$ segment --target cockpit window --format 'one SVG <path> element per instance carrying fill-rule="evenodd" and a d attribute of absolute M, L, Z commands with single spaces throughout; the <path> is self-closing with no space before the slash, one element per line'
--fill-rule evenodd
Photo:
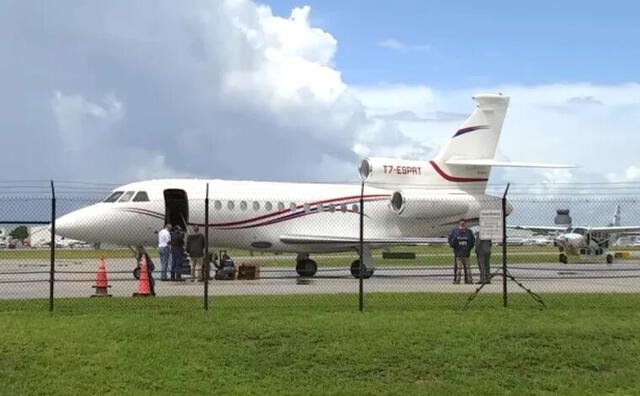
<path fill-rule="evenodd" d="M 574 228 L 572 232 L 580 235 L 586 235 L 587 231 L 585 228 Z"/>
<path fill-rule="evenodd" d="M 130 201 L 133 196 L 135 192 L 136 191 L 127 191 L 126 193 L 122 195 L 122 197 L 117 201 L 120 202 L 126 202 Z"/>
<path fill-rule="evenodd" d="M 110 203 L 112 203 L 118 200 L 124 193 L 123 191 L 115 191 L 104 200 L 103 202 Z"/>
<path fill-rule="evenodd" d="M 133 202 L 146 202 L 150 201 L 150 200 L 146 191 L 139 191 L 135 196 L 133 199 Z"/>

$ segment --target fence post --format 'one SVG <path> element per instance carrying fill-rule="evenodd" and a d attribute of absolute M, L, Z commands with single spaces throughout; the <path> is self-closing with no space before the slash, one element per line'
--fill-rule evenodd
<path fill-rule="evenodd" d="M 206 186 L 205 207 L 205 219 L 204 223 L 205 229 L 205 249 L 202 270 L 202 274 L 204 281 L 204 307 L 205 311 L 208 311 L 208 296 L 209 292 L 208 288 L 209 284 L 209 269 L 210 264 L 209 259 L 209 185 L 207 182 Z"/>
<path fill-rule="evenodd" d="M 51 227 L 50 234 L 51 232 L 50 249 L 50 277 L 49 281 L 50 285 L 49 296 L 49 312 L 53 311 L 54 307 L 54 294 L 55 272 L 55 253 L 56 247 L 55 238 L 56 228 L 55 230 L 56 214 L 56 202 L 55 189 L 53 179 L 50 182 L 52 198 L 51 201 Z"/>
<path fill-rule="evenodd" d="M 502 227 L 503 225 L 502 234 L 502 267 L 503 289 L 503 307 L 507 308 L 508 304 L 507 276 L 507 236 L 506 219 L 507 215 L 506 211 L 507 205 L 507 199 L 506 199 L 510 184 L 508 183 L 505 189 L 502 199 Z"/>
<path fill-rule="evenodd" d="M 364 237 L 363 239 L 364 225 L 364 180 L 361 184 L 360 205 L 359 228 L 359 311 L 363 313 L 364 305 L 363 285 L 364 255 Z"/>

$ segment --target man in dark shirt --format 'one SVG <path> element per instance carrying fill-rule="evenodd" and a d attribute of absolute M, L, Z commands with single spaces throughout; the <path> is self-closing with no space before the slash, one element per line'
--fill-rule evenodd
<path fill-rule="evenodd" d="M 196 279 L 199 281 L 203 281 L 203 263 L 205 243 L 205 236 L 199 231 L 199 227 L 195 225 L 191 234 L 188 236 L 186 250 L 191 260 L 191 280 L 193 283 Z"/>
<path fill-rule="evenodd" d="M 470 271 L 469 260 L 470 253 L 475 245 L 475 238 L 471 230 L 468 229 L 465 219 L 461 219 L 458 224 L 458 228 L 451 231 L 448 238 L 449 246 L 454 250 L 454 284 L 459 284 L 460 282 L 462 269 L 464 269 L 465 283 L 469 285 L 473 283 L 472 275 Z"/>
<path fill-rule="evenodd" d="M 171 234 L 171 270 L 171 281 L 177 281 L 181 280 L 182 269 L 182 265 L 184 260 L 184 233 L 182 232 L 182 228 L 178 225 L 176 225 L 173 232 Z"/>

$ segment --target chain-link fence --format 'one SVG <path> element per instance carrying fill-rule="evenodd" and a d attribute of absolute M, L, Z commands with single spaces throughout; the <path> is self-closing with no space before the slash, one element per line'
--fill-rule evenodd
<path fill-rule="evenodd" d="M 537 303 L 575 293 L 640 293 L 640 227 L 640 209 L 636 189 L 618 185 L 556 185 L 542 192 L 530 186 L 489 187 L 489 191 L 426 189 L 389 190 L 373 186 L 347 185 L 337 190 L 321 185 L 306 185 L 285 195 L 255 183 L 236 184 L 230 194 L 214 183 L 194 182 L 177 187 L 134 185 L 116 190 L 103 199 L 95 195 L 114 186 L 62 184 L 30 191 L 22 185 L 14 191 L 1 190 L 0 203 L 0 308 L 74 309 L 80 304 L 104 308 L 107 300 L 134 307 L 197 309 L 216 307 L 297 306 L 331 307 L 339 305 L 416 308 L 442 303 L 470 307 L 482 298 L 507 305 L 510 293 L 529 293 Z M 2 304 L 9 300 L 22 300 L 24 304 Z"/>

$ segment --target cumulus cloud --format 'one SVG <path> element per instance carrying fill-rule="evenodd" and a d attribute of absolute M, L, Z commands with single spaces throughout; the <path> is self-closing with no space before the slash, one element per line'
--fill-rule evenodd
<path fill-rule="evenodd" d="M 6 169 L 23 162 L 20 177 L 116 181 L 153 177 L 195 176 L 234 179 L 291 180 L 356 180 L 359 157 L 369 155 L 427 159 L 449 137 L 473 107 L 470 96 L 479 91 L 502 92 L 513 96 L 499 150 L 513 160 L 575 163 L 587 168 L 591 175 L 619 174 L 638 165 L 632 137 L 637 136 L 640 119 L 640 84 L 601 85 L 571 84 L 488 86 L 445 91 L 422 85 L 379 84 L 368 86 L 348 86 L 333 62 L 339 44 L 332 33 L 311 25 L 309 7 L 296 8 L 286 17 L 275 16 L 269 8 L 248 0 L 195 1 L 179 5 L 169 0 L 132 3 L 124 0 L 84 3 L 65 0 L 35 8 L 27 2 L 10 2 L 0 14 L 0 59 L 5 77 L 0 95 L 0 129 L 21 138 L 4 140 L 0 148 L 0 166 Z M 390 39 L 379 44 L 396 51 L 428 50 L 427 45 L 413 45 Z M 574 180 L 589 172 L 572 172 Z M 533 172 L 529 176 L 539 179 L 545 175 Z M 608 160 L 614 152 L 616 161 Z"/>
<path fill-rule="evenodd" d="M 54 6 L 35 8 L 24 2 L 14 2 L 4 8 L 0 18 L 0 60 L 12 77 L 0 92 L 0 104 L 8 116 L 0 118 L 0 129 L 14 130 L 27 138 L 0 147 L 0 165 L 5 167 L 29 157 L 23 177 L 121 181 L 151 177 L 189 176 L 252 179 L 301 180 L 357 179 L 359 146 L 377 153 L 376 143 L 389 152 L 405 153 L 402 147 L 423 146 L 407 137 L 389 121 L 372 119 L 332 63 L 338 43 L 331 33 L 310 25 L 310 7 L 294 8 L 288 17 L 275 16 L 269 8 L 248 0 L 196 1 L 178 6 L 173 1 L 153 1 L 138 3 L 133 10 L 129 1 L 79 4 L 62 0 Z M 393 138 L 381 139 L 387 129 L 392 131 Z"/>
<path fill-rule="evenodd" d="M 620 183 L 618 182 L 640 182 L 640 166 L 630 165 L 620 174 L 616 173 L 610 173 L 606 176 L 610 182 Z"/>
<path fill-rule="evenodd" d="M 112 94 L 105 95 L 102 105 L 87 100 L 81 95 L 76 94 L 66 95 L 56 90 L 53 96 L 51 108 L 57 124 L 59 135 L 67 146 L 73 148 L 80 148 L 89 143 L 98 144 L 103 138 L 102 134 L 107 133 L 125 116 L 124 105 Z"/>
<path fill-rule="evenodd" d="M 422 44 L 410 44 L 391 38 L 380 40 L 377 44 L 378 46 L 392 50 L 400 52 L 427 52 L 432 50 L 432 47 L 430 45 Z"/>

